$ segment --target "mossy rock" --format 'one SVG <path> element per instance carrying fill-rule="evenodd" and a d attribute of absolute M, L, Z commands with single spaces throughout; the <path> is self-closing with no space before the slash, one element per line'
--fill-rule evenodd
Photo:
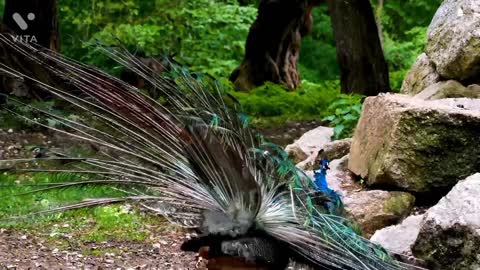
<path fill-rule="evenodd" d="M 431 269 L 452 270 L 476 270 L 480 269 L 480 173 L 469 177 L 459 183 L 435 206 L 429 209 L 425 214 L 424 221 L 412 250 L 414 255 L 428 262 Z"/>
<path fill-rule="evenodd" d="M 368 186 L 389 186 L 412 192 L 432 192 L 451 188 L 460 180 L 480 170 L 480 150 L 478 146 L 480 135 L 480 99 L 449 99 L 433 101 L 426 101 L 402 95 L 389 95 L 366 98 L 361 118 L 355 132 L 350 153 L 349 169 L 366 180 Z"/>
<path fill-rule="evenodd" d="M 369 237 L 378 230 L 397 223 L 410 214 L 415 202 L 415 197 L 409 193 L 401 192 L 391 192 L 379 190 L 372 190 L 368 191 L 364 191 L 347 193 L 343 198 L 347 217 L 355 221 L 362 229 L 364 236 Z"/>

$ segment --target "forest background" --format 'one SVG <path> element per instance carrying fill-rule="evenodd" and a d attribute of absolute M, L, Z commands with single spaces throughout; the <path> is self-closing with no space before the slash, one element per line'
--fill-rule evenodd
<path fill-rule="evenodd" d="M 213 76 L 223 83 L 241 102 L 245 111 L 259 127 L 277 126 L 289 121 L 321 120 L 328 121 L 336 128 L 335 134 L 337 138 L 350 136 L 360 112 L 362 96 L 340 94 L 339 70 L 333 33 L 328 8 L 325 4 L 315 8 L 313 12 L 314 24 L 312 32 L 302 41 L 299 67 L 302 84 L 294 91 L 288 91 L 280 85 L 268 83 L 247 93 L 235 91 L 228 80 L 228 76 L 240 63 L 244 55 L 245 40 L 257 13 L 256 1 L 218 0 L 151 0 L 58 0 L 58 14 L 60 29 L 61 48 L 60 52 L 68 57 L 97 66 L 106 71 L 118 75 L 121 71 L 121 67 L 99 53 L 91 44 L 97 42 L 109 45 L 123 44 L 131 51 L 146 57 L 158 58 L 169 56 L 193 72 L 198 72 Z M 386 60 L 388 64 L 391 88 L 396 92 L 400 89 L 405 74 L 423 49 L 428 25 L 442 0 L 377 0 L 371 2 L 377 21 Z M 4 9 L 5 2 L 0 0 L 0 16 Z"/>

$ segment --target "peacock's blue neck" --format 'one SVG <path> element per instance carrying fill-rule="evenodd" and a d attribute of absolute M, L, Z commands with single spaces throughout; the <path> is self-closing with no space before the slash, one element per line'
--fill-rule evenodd
<path fill-rule="evenodd" d="M 328 161 L 326 160 L 322 160 L 320 163 L 320 168 L 314 172 L 314 178 L 315 178 L 314 182 L 317 188 L 317 190 L 325 192 L 328 191 L 330 191 L 330 187 L 329 189 L 327 181 L 326 177 L 328 165 Z"/>

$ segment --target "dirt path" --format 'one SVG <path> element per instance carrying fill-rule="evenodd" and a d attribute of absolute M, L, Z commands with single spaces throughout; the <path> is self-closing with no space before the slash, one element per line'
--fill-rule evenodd
<path fill-rule="evenodd" d="M 162 240 L 152 245 L 139 242 L 118 242 L 84 243 L 80 247 L 76 244 L 62 249 L 56 248 L 54 243 L 50 243 L 42 237 L 30 234 L 26 235 L 20 232 L 0 230 L 0 269 L 97 269 L 160 269 L 165 270 L 196 269 L 196 263 L 195 254 L 182 252 L 179 248 L 184 238 L 184 233 L 167 233 L 154 237 Z M 103 250 L 97 254 L 96 250 Z M 107 250 L 112 252 L 103 252 Z"/>

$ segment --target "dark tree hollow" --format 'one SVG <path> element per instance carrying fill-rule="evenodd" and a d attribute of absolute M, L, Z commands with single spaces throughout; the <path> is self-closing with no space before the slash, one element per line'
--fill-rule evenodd
<path fill-rule="evenodd" d="M 268 81 L 284 85 L 289 89 L 293 90 L 299 85 L 300 81 L 298 70 L 298 63 L 301 39 L 309 32 L 312 26 L 312 10 L 315 5 L 319 4 L 319 0 L 260 0 L 257 18 L 251 27 L 247 38 L 244 59 L 240 66 L 235 69 L 231 74 L 230 79 L 235 85 L 238 90 L 247 91 Z"/>

